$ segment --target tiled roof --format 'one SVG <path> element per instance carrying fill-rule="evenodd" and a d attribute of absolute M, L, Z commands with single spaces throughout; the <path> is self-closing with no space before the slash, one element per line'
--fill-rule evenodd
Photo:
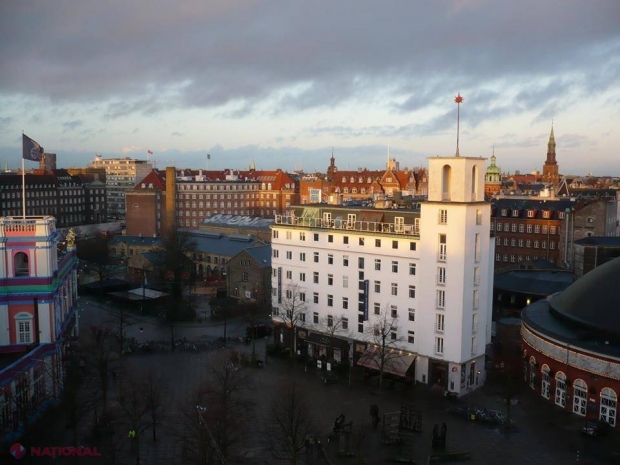
<path fill-rule="evenodd" d="M 253 258 L 257 263 L 263 267 L 271 267 L 271 256 L 272 250 L 270 245 L 264 245 L 262 246 L 258 246 L 247 249 L 245 252 Z"/>
<path fill-rule="evenodd" d="M 494 278 L 494 288 L 504 291 L 533 295 L 546 296 L 562 291 L 568 287 L 572 282 L 572 272 L 568 271 L 549 271 L 527 270 L 511 270 L 511 271 L 496 274 Z"/>

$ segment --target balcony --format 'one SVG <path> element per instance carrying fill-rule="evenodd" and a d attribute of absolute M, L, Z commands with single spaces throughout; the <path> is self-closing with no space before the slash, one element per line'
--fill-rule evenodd
<path fill-rule="evenodd" d="M 335 229 L 362 232 L 381 233 L 414 237 L 419 236 L 419 225 L 389 223 L 366 221 L 351 221 L 336 219 L 325 219 L 310 217 L 299 217 L 292 215 L 276 215 L 274 224 L 279 225 L 283 225 L 312 228 L 327 229 Z"/>

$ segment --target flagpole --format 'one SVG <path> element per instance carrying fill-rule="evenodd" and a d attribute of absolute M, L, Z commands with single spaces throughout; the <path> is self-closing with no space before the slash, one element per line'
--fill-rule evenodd
<path fill-rule="evenodd" d="M 25 180 L 25 170 L 24 159 L 22 155 L 22 203 L 23 217 L 25 220 L 26 214 L 26 199 Z"/>
<path fill-rule="evenodd" d="M 460 111 L 460 105 L 463 101 L 465 99 L 461 96 L 460 95 L 460 91 L 455 98 L 454 100 L 457 104 L 457 141 L 456 152 L 455 156 L 460 156 L 459 149 L 459 141 Z"/>

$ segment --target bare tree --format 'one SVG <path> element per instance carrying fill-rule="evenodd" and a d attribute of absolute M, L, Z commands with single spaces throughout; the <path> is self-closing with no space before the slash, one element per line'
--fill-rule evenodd
<path fill-rule="evenodd" d="M 371 323 L 366 332 L 372 347 L 360 358 L 366 363 L 371 365 L 379 371 L 379 387 L 381 390 L 384 373 L 389 369 L 393 367 L 400 358 L 398 344 L 403 340 L 399 335 L 399 326 L 397 313 L 395 315 L 387 304 L 379 314 L 372 316 Z"/>
<path fill-rule="evenodd" d="M 152 370 L 149 370 L 146 375 L 142 384 L 145 406 L 149 416 L 151 425 L 153 442 L 157 441 L 157 426 L 161 424 L 165 416 L 164 408 L 166 404 L 166 396 L 167 392 L 166 387 L 166 382 L 163 376 L 156 376 Z"/>
<path fill-rule="evenodd" d="M 85 356 L 84 361 L 85 368 L 91 368 L 96 377 L 102 397 L 104 416 L 107 411 L 107 403 L 109 383 L 109 375 L 115 357 L 111 349 L 111 334 L 100 327 L 92 326 L 85 342 L 84 352 Z"/>
<path fill-rule="evenodd" d="M 136 453 L 136 465 L 140 465 L 140 438 L 145 431 L 151 426 L 147 404 L 143 391 L 143 383 L 137 379 L 131 377 L 123 383 L 122 391 L 119 397 L 120 413 L 124 424 L 128 427 L 130 440 L 134 441 Z"/>
<path fill-rule="evenodd" d="M 268 420 L 271 428 L 271 452 L 275 459 L 288 461 L 291 465 L 296 465 L 301 463 L 307 440 L 313 427 L 313 421 L 309 404 L 299 387 L 295 382 L 282 385 L 270 403 Z"/>
<path fill-rule="evenodd" d="M 132 313 L 121 303 L 108 311 L 108 324 L 119 343 L 119 355 L 123 355 L 126 350 L 126 330 L 137 321 L 136 316 Z"/>
<path fill-rule="evenodd" d="M 328 353 L 328 359 L 334 359 L 334 349 L 333 344 L 336 334 L 341 334 L 346 338 L 348 335 L 348 319 L 343 315 L 338 316 L 328 315 L 319 319 L 318 327 L 320 332 L 329 336 L 330 340 L 330 348 L 331 354 Z"/>
<path fill-rule="evenodd" d="M 290 352 L 291 358 L 296 353 L 297 343 L 297 328 L 304 325 L 307 306 L 305 302 L 305 295 L 297 283 L 292 283 L 286 286 L 285 292 L 281 303 L 279 312 L 276 318 L 282 321 L 286 327 L 292 329 L 292 337 L 293 345 Z"/>

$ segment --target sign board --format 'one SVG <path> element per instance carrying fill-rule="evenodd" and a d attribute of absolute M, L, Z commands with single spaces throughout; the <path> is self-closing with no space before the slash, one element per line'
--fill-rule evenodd
<path fill-rule="evenodd" d="M 364 306 L 364 321 L 367 321 L 369 318 L 369 280 L 364 280 L 364 298 L 363 302 Z"/>
<path fill-rule="evenodd" d="M 278 303 L 282 303 L 282 267 L 278 267 L 277 275 L 278 281 L 277 296 L 278 294 Z"/>

